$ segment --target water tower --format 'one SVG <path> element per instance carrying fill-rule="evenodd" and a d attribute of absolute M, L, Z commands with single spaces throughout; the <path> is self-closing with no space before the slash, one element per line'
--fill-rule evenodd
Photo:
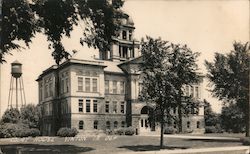
<path fill-rule="evenodd" d="M 15 98 L 16 100 L 14 108 L 19 109 L 19 99 L 20 101 L 20 107 L 24 107 L 22 106 L 26 105 L 26 101 L 24 88 L 22 74 L 22 64 L 16 60 L 12 63 L 11 64 L 11 75 L 10 86 L 9 93 L 8 104 L 8 108 L 13 108 L 13 104 L 12 102 L 13 96 L 13 92 L 15 92 Z M 15 81 L 15 86 L 14 83 L 14 79 Z M 20 98 L 19 96 L 20 93 Z"/>

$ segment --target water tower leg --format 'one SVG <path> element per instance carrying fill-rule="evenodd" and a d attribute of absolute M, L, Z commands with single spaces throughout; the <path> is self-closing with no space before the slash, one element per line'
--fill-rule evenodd
<path fill-rule="evenodd" d="M 16 78 L 16 109 L 18 109 L 18 78 Z"/>

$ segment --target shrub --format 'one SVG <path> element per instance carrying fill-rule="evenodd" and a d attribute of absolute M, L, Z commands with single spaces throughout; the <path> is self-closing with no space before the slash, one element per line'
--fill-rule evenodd
<path fill-rule="evenodd" d="M 112 135 L 113 133 L 113 131 L 109 129 L 106 129 L 105 133 L 108 135 Z"/>
<path fill-rule="evenodd" d="M 135 129 L 132 127 L 128 127 L 124 128 L 125 130 L 125 135 L 134 135 L 135 133 Z"/>
<path fill-rule="evenodd" d="M 244 145 L 250 145 L 250 137 L 244 137 L 246 138 L 241 138 L 240 140 L 243 144 Z"/>
<path fill-rule="evenodd" d="M 206 126 L 205 129 L 205 133 L 223 133 L 224 132 L 222 128 L 217 126 L 218 127 L 214 126 Z"/>
<path fill-rule="evenodd" d="M 114 134 L 119 135 L 125 135 L 125 129 L 123 128 L 119 128 L 114 130 Z"/>
<path fill-rule="evenodd" d="M 173 127 L 166 127 L 164 130 L 164 134 L 173 134 L 177 132 L 177 129 Z"/>
<path fill-rule="evenodd" d="M 38 129 L 32 128 L 30 129 L 21 129 L 17 130 L 16 135 L 16 137 L 35 137 L 40 135 L 40 131 Z"/>
<path fill-rule="evenodd" d="M 134 135 L 136 131 L 135 130 L 133 127 L 125 127 L 123 128 L 119 128 L 114 130 L 114 134 L 119 135 Z"/>
<path fill-rule="evenodd" d="M 76 128 L 72 128 L 62 127 L 64 128 L 60 128 L 57 133 L 57 136 L 64 137 L 73 137 L 77 135 L 78 133 L 77 129 Z"/>

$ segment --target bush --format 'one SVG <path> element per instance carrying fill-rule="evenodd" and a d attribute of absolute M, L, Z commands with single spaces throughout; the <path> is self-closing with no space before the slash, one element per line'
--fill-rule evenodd
<path fill-rule="evenodd" d="M 114 130 L 114 134 L 119 135 L 134 135 L 136 131 L 135 130 L 133 127 L 125 127 L 123 128 L 124 127 L 120 128 Z"/>
<path fill-rule="evenodd" d="M 0 126 L 0 137 L 2 138 L 19 137 L 27 137 L 31 136 L 33 137 L 38 136 L 40 135 L 40 131 L 37 129 L 32 128 L 30 129 L 26 126 L 21 123 L 15 124 L 9 123 L 7 123 Z"/>
<path fill-rule="evenodd" d="M 211 126 L 206 126 L 205 129 L 205 133 L 223 133 L 223 129 L 222 131 L 221 127 Z"/>
<path fill-rule="evenodd" d="M 17 130 L 16 135 L 16 137 L 35 137 L 40 135 L 40 131 L 38 129 L 32 128 L 30 129 L 21 129 Z"/>
<path fill-rule="evenodd" d="M 106 129 L 105 133 L 108 135 L 112 135 L 113 133 L 113 131 L 109 129 Z"/>
<path fill-rule="evenodd" d="M 0 137 L 2 138 L 6 138 L 15 137 L 16 133 L 16 132 L 18 128 L 17 124 L 7 123 L 0 126 Z"/>
<path fill-rule="evenodd" d="M 243 144 L 244 145 L 250 145 L 250 137 L 244 137 L 246 138 L 241 138 L 240 140 Z"/>
<path fill-rule="evenodd" d="M 177 129 L 173 127 L 166 127 L 164 130 L 164 134 L 173 134 L 177 132 Z"/>
<path fill-rule="evenodd" d="M 114 134 L 119 135 L 125 135 L 125 129 L 123 128 L 119 128 L 114 130 Z"/>
<path fill-rule="evenodd" d="M 124 128 L 125 130 L 125 135 L 134 135 L 135 133 L 135 129 L 132 127 L 128 127 Z"/>
<path fill-rule="evenodd" d="M 62 127 L 64 128 L 60 128 L 57 133 L 57 136 L 64 137 L 73 137 L 77 135 L 78 133 L 77 129 L 76 128 L 72 128 Z"/>

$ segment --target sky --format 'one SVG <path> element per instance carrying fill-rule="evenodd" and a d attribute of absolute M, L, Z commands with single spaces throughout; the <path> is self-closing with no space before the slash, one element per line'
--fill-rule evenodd
<path fill-rule="evenodd" d="M 206 70 L 204 64 L 204 60 L 213 61 L 214 52 L 227 53 L 233 49 L 232 43 L 235 41 L 245 42 L 250 40 L 249 37 L 250 20 L 249 16 L 250 5 L 248 0 L 202 0 L 192 0 L 188 1 L 182 0 L 126 0 L 124 4 L 123 10 L 127 12 L 132 18 L 135 24 L 135 38 L 139 40 L 147 35 L 156 38 L 160 37 L 165 40 L 175 43 L 183 44 L 187 44 L 193 51 L 202 53 L 201 54 L 198 61 L 200 71 L 206 74 Z M 12 51 L 12 55 L 8 55 L 5 57 L 8 63 L 1 65 L 1 80 L 0 84 L 1 92 L 1 96 L 0 100 L 1 104 L 1 115 L 7 107 L 10 81 L 10 63 L 17 60 L 23 64 L 23 77 L 27 103 L 38 104 L 38 88 L 36 80 L 43 70 L 54 64 L 51 52 L 48 48 L 48 43 L 45 36 L 41 34 L 37 34 L 29 48 L 22 50 L 22 52 Z M 62 41 L 66 48 L 66 49 L 71 50 L 75 49 L 79 51 L 76 56 L 80 58 L 87 59 L 91 58 L 94 55 L 98 56 L 98 51 L 96 50 L 81 46 L 78 39 L 81 37 L 81 27 L 75 27 L 70 39 L 66 38 Z M 212 105 L 212 109 L 216 112 L 220 112 L 221 107 L 221 103 L 208 92 L 209 87 L 206 87 L 203 95 Z M 205 85 L 207 85 L 209 81 L 205 80 Z"/>

